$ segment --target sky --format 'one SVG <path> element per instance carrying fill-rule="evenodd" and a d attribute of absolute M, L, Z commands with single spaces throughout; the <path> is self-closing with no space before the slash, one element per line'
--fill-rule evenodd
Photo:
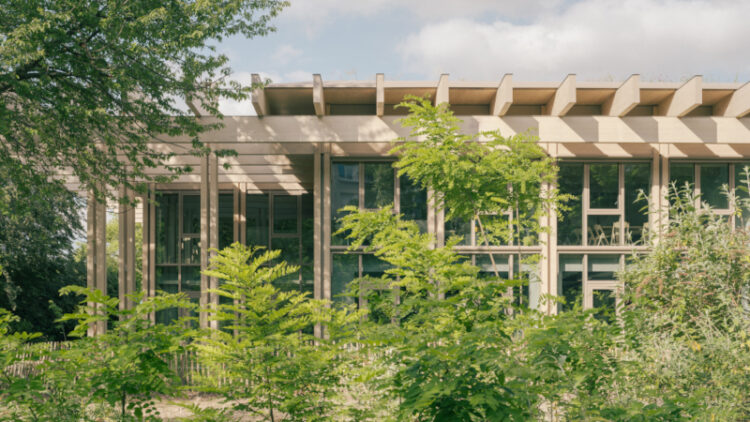
<path fill-rule="evenodd" d="M 576 73 L 578 81 L 620 81 L 637 72 L 644 81 L 683 81 L 700 74 L 708 82 L 750 82 L 750 0 L 517 0 L 291 0 L 291 5 L 272 21 L 277 31 L 264 37 L 249 39 L 234 36 L 218 45 L 218 50 L 229 57 L 235 80 L 249 84 L 251 73 L 258 73 L 274 82 L 312 81 L 312 73 L 320 73 L 324 81 L 343 80 L 374 80 L 376 73 L 384 73 L 386 80 L 437 80 L 440 74 L 448 72 L 451 80 L 499 81 L 503 74 L 511 72 L 517 81 L 562 81 L 567 74 Z M 249 101 L 239 102 L 224 101 L 220 109 L 227 115 L 255 114 Z"/>

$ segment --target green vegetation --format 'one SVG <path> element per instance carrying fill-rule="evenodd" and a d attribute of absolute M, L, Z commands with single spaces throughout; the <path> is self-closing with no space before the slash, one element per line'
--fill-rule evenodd
<path fill-rule="evenodd" d="M 218 278 L 218 307 L 196 308 L 181 295 L 136 296 L 133 311 L 120 311 L 116 299 L 75 286 L 63 290 L 84 297 L 78 309 L 60 320 L 78 322 L 73 334 L 82 335 L 93 324 L 111 322 L 107 334 L 78 340 L 59 350 L 47 351 L 27 345 L 36 335 L 10 331 L 11 314 L 0 312 L 0 417 L 13 420 L 158 420 L 156 396 L 179 397 L 184 383 L 170 358 L 194 353 L 202 375 L 183 387 L 221 395 L 224 409 L 189 406 L 197 420 L 231 420 L 251 417 L 263 420 L 484 421 L 506 420 L 671 421 L 677 420 L 740 421 L 750 419 L 750 258 L 750 234 L 700 206 L 689 189 L 674 189 L 670 198 L 669 222 L 643 239 L 652 247 L 650 253 L 632 256 L 619 276 L 624 289 L 615 315 L 574 305 L 557 315 L 545 315 L 517 299 L 516 292 L 530 281 L 530 270 L 508 280 L 496 272 L 488 276 L 452 249 L 461 239 L 451 237 L 445 247 L 435 247 L 435 239 L 385 205 L 376 211 L 345 207 L 338 234 L 349 238 L 349 250 L 373 254 L 389 266 L 380 277 L 367 276 L 351 281 L 348 294 L 367 301 L 367 310 L 311 298 L 278 280 L 299 269 L 278 261 L 279 252 L 235 244 L 217 253 L 205 275 Z M 456 120 L 448 110 L 417 98 L 408 105 L 412 114 L 405 121 L 423 141 L 404 140 L 396 167 L 422 187 L 440 192 L 436 197 L 452 218 L 480 219 L 484 245 L 538 242 L 543 230 L 530 217 L 565 200 L 546 184 L 554 180 L 558 171 L 528 136 L 505 139 L 494 133 L 482 134 L 485 144 L 457 133 Z M 183 306 L 194 315 L 166 324 L 152 324 L 149 317 L 158 310 Z M 750 209 L 746 191 L 728 196 L 740 214 Z M 198 330 L 196 313 L 221 329 Z M 439 175 L 451 173 L 454 186 Z M 325 334 L 320 339 L 312 335 L 316 328 Z M 542 296 L 542 303 L 562 299 Z"/>

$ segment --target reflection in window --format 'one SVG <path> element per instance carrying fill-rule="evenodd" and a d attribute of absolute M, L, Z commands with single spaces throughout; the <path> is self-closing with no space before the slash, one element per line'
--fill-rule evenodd
<path fill-rule="evenodd" d="M 218 234 L 218 248 L 223 249 L 231 245 L 234 241 L 234 195 L 231 193 L 220 193 L 218 207 L 219 211 L 218 224 L 219 233 Z"/>
<path fill-rule="evenodd" d="M 610 209 L 618 207 L 619 179 L 618 168 L 618 164 L 613 163 L 611 164 L 592 164 L 589 166 L 590 208 L 601 209 Z"/>
<path fill-rule="evenodd" d="M 400 193 L 400 212 L 405 220 L 410 220 L 416 222 L 422 232 L 427 232 L 427 192 L 411 180 L 406 175 L 399 177 Z"/>
<path fill-rule="evenodd" d="M 346 295 L 348 284 L 359 276 L 359 259 L 358 255 L 350 254 L 333 254 L 332 259 L 332 267 L 333 267 L 331 283 L 331 297 L 334 302 L 354 303 L 355 298 Z"/>
<path fill-rule="evenodd" d="M 298 234 L 298 213 L 297 204 L 298 200 L 297 196 L 281 195 L 273 195 L 273 234 Z"/>
<path fill-rule="evenodd" d="M 620 255 L 606 255 L 590 254 L 587 259 L 588 263 L 588 272 L 587 276 L 588 280 L 616 280 L 615 274 L 620 270 Z"/>
<path fill-rule="evenodd" d="M 156 264 L 169 263 L 177 263 L 179 230 L 179 194 L 158 194 L 156 197 L 156 204 L 155 208 L 156 212 Z"/>
<path fill-rule="evenodd" d="M 183 233 L 197 234 L 200 233 L 200 195 L 183 195 Z"/>
<path fill-rule="evenodd" d="M 558 288 L 558 295 L 565 299 L 565 303 L 560 303 L 558 307 L 560 311 L 567 311 L 573 309 L 576 304 L 582 305 L 583 283 L 583 259 L 582 255 L 560 255 L 559 259 Z"/>
<path fill-rule="evenodd" d="M 364 208 L 369 209 L 380 208 L 392 204 L 394 199 L 394 170 L 390 162 L 386 163 L 364 163 Z"/>
<path fill-rule="evenodd" d="M 727 209 L 729 206 L 727 197 L 725 193 L 724 186 L 729 184 L 729 164 L 700 164 L 700 170 L 701 192 L 701 200 L 705 202 L 713 208 L 722 209 Z"/>
<path fill-rule="evenodd" d="M 268 246 L 269 236 L 269 196 L 266 194 L 248 194 L 246 197 L 246 242 L 248 245 L 261 246 Z"/>
<path fill-rule="evenodd" d="M 650 186 L 651 172 L 651 166 L 647 163 L 632 163 L 624 165 L 625 201 L 625 212 L 626 240 L 629 244 L 641 241 L 648 226 L 648 201 L 638 201 L 639 190 L 648 195 Z"/>
<path fill-rule="evenodd" d="M 339 210 L 346 206 L 359 206 L 359 163 L 332 163 L 331 210 L 332 233 L 334 233 L 340 228 L 339 218 L 343 215 Z M 333 236 L 332 244 L 347 244 L 348 242 L 343 235 Z"/>
<path fill-rule="evenodd" d="M 471 236 L 471 229 L 472 225 L 471 222 L 455 218 L 445 221 L 444 226 L 445 238 L 447 240 L 454 236 L 461 236 L 461 240 L 458 244 L 459 246 L 466 245 L 471 245 L 472 241 Z"/>
<path fill-rule="evenodd" d="M 567 202 L 566 206 L 571 209 L 565 212 L 563 217 L 559 217 L 557 225 L 557 237 L 558 245 L 580 245 L 582 242 L 582 205 L 584 168 L 583 164 L 575 163 L 562 163 L 559 165 L 558 182 L 558 186 L 560 193 L 574 195 L 575 197 Z"/>
<path fill-rule="evenodd" d="M 694 179 L 695 175 L 694 164 L 682 163 L 670 163 L 670 182 L 675 184 L 675 187 L 679 190 L 684 189 L 686 185 L 690 185 L 691 191 L 695 185 L 695 181 Z"/>

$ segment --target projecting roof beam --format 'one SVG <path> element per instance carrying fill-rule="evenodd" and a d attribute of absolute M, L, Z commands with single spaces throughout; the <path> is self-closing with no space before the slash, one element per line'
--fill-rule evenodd
<path fill-rule="evenodd" d="M 491 107 L 490 114 L 496 116 L 504 116 L 511 105 L 513 101 L 513 87 L 512 74 L 505 74 L 501 80 L 494 99 L 490 106 Z"/>
<path fill-rule="evenodd" d="M 720 116 L 741 118 L 750 115 L 750 83 L 747 83 L 736 90 L 727 98 L 715 105 L 715 115 Z"/>
<path fill-rule="evenodd" d="M 437 87 L 435 98 L 435 106 L 439 105 L 442 103 L 449 103 L 449 74 L 441 74 Z"/>
<path fill-rule="evenodd" d="M 384 114 L 384 74 L 379 72 L 376 76 L 376 115 L 382 117 Z"/>
<path fill-rule="evenodd" d="M 575 74 L 569 74 L 560 85 L 552 98 L 545 107 L 546 113 L 552 116 L 563 116 L 576 104 L 576 78 Z"/>
<path fill-rule="evenodd" d="M 253 107 L 255 110 L 257 115 L 260 117 L 268 115 L 269 111 L 268 101 L 265 92 L 261 78 L 259 74 L 251 74 L 251 82 L 253 86 L 252 95 L 251 94 Z"/>
<path fill-rule="evenodd" d="M 325 115 L 325 102 L 323 88 L 323 83 L 322 78 L 320 74 L 313 74 L 313 103 L 316 115 L 320 117 Z"/>
<path fill-rule="evenodd" d="M 201 117 L 208 116 L 211 114 L 203 106 L 201 98 L 189 97 L 185 100 L 188 107 L 196 117 Z"/>
<path fill-rule="evenodd" d="M 623 117 L 640 103 L 640 76 L 635 74 L 630 76 L 602 106 L 602 114 L 606 116 Z"/>
<path fill-rule="evenodd" d="M 682 117 L 686 115 L 691 111 L 702 104 L 702 76 L 698 75 L 689 80 L 679 88 L 668 98 L 658 105 L 657 110 L 657 115 L 673 117 Z"/>

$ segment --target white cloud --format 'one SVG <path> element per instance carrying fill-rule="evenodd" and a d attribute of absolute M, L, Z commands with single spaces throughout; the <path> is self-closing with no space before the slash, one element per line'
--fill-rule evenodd
<path fill-rule="evenodd" d="M 559 13 L 541 14 L 535 20 L 522 23 L 501 20 L 485 23 L 465 18 L 450 19 L 427 25 L 407 37 L 398 48 L 407 70 L 435 79 L 439 73 L 448 72 L 455 78 L 499 80 L 503 73 L 514 73 L 519 80 L 561 80 L 567 73 L 576 73 L 580 79 L 622 79 L 632 73 L 641 73 L 645 79 L 681 80 L 695 74 L 703 74 L 709 80 L 731 80 L 750 77 L 750 63 L 747 59 L 747 40 L 750 36 L 747 18 L 750 14 L 750 2 L 655 0 L 583 0 L 568 7 Z"/>
<path fill-rule="evenodd" d="M 296 48 L 289 44 L 285 44 L 280 46 L 277 50 L 271 57 L 271 59 L 274 65 L 285 65 L 294 60 L 298 58 L 302 55 L 302 50 Z"/>
<path fill-rule="evenodd" d="M 291 0 L 291 6 L 280 15 L 280 19 L 286 19 L 293 20 L 302 25 L 308 36 L 313 36 L 322 28 L 332 23 L 335 19 L 344 17 L 365 17 L 397 10 L 401 13 L 407 13 L 415 17 L 419 20 L 440 19 L 458 16 L 467 17 L 477 17 L 488 14 L 497 14 L 515 19 L 525 19 L 530 15 L 536 15 L 557 9 L 564 6 L 565 0 L 473 0 L 462 2 L 458 2 L 454 0 L 369 0 L 365 1 L 347 0 Z"/>

